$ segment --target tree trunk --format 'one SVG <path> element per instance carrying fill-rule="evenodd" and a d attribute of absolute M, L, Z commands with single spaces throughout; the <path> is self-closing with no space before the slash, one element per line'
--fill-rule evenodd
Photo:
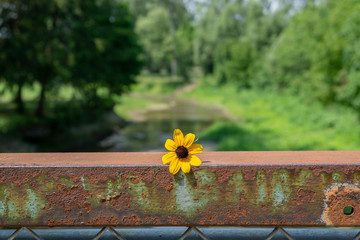
<path fill-rule="evenodd" d="M 171 76 L 172 80 L 175 80 L 177 75 L 178 75 L 177 71 L 178 71 L 177 51 L 176 36 L 176 28 L 174 16 L 174 12 L 175 4 L 173 0 L 170 0 L 169 5 L 169 13 L 171 32 L 173 44 L 172 56 L 171 63 Z"/>
<path fill-rule="evenodd" d="M 41 88 L 40 99 L 39 99 L 37 107 L 35 113 L 36 117 L 42 118 L 44 114 L 44 110 L 45 94 L 45 84 L 43 83 L 41 83 Z"/>
<path fill-rule="evenodd" d="M 17 92 L 15 100 L 16 105 L 17 109 L 17 112 L 20 114 L 24 114 L 25 109 L 24 107 L 24 103 L 22 97 L 22 89 L 23 85 L 24 84 L 20 83 L 19 82 Z"/>

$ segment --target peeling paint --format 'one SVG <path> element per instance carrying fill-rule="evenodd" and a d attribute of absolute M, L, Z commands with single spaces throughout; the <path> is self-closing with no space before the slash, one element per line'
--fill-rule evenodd
<path fill-rule="evenodd" d="M 13 199 L 8 201 L 7 207 L 8 213 L 7 217 L 12 221 L 10 222 L 15 222 L 12 220 L 17 220 L 21 218 L 18 207 L 16 205 L 14 201 L 16 201 L 16 200 L 14 197 Z"/>
<path fill-rule="evenodd" d="M 313 174 L 311 170 L 307 169 L 301 169 L 300 172 L 299 176 L 296 178 L 295 183 L 300 186 L 306 186 L 308 181 L 309 181 L 313 178 Z"/>
<path fill-rule="evenodd" d="M 288 171 L 285 169 L 281 169 L 275 172 L 274 172 L 272 180 L 272 203 L 273 207 L 286 208 L 286 207 L 285 203 L 288 202 L 289 198 L 290 191 L 289 188 L 289 180 Z"/>
<path fill-rule="evenodd" d="M 73 167 L 69 172 L 67 168 L 56 167 L 52 168 L 0 168 L 0 226 L 13 226 L 19 224 L 30 226 L 98 226 L 105 223 L 109 225 L 130 225 L 134 224 L 167 226 L 172 225 L 206 225 L 243 226 L 256 225 L 271 226 L 281 223 L 290 226 L 322 226 L 334 224 L 338 226 L 360 226 L 360 214 L 357 218 L 360 195 L 359 185 L 360 175 L 360 166 L 245 166 L 241 165 L 231 166 L 222 165 L 216 166 L 209 166 L 205 165 L 195 168 L 188 174 L 180 173 L 174 176 L 168 172 L 168 166 L 90 167 Z M 351 216 L 343 216 L 344 205 L 349 204 L 356 209 Z M 325 218 L 324 209 L 328 209 Z"/>
<path fill-rule="evenodd" d="M 261 170 L 257 171 L 256 181 L 257 185 L 257 195 L 258 195 L 256 199 L 257 201 L 257 203 L 263 203 L 267 202 L 267 182 L 266 175 L 264 170 Z"/>
<path fill-rule="evenodd" d="M 194 213 L 195 204 L 192 193 L 187 183 L 185 174 L 181 172 L 177 182 L 176 183 L 175 188 L 175 192 L 177 208 L 178 209 L 190 215 Z"/>
<path fill-rule="evenodd" d="M 29 189 L 27 189 L 27 195 L 25 207 L 25 210 L 29 216 L 33 219 L 35 219 L 37 218 L 39 213 L 44 206 L 40 203 L 42 202 L 37 196 L 33 190 Z"/>
<path fill-rule="evenodd" d="M 342 174 L 339 172 L 335 172 L 332 174 L 332 178 L 334 182 L 341 182 L 343 178 L 343 174 Z"/>
<path fill-rule="evenodd" d="M 0 192 L 0 214 L 1 216 L 5 216 L 7 211 L 7 189 L 2 186 L 1 185 Z"/>
<path fill-rule="evenodd" d="M 357 183 L 353 184 L 349 183 L 334 183 L 324 190 L 323 211 L 320 220 L 323 223 L 330 226 L 339 226 L 337 225 L 350 226 L 359 223 L 360 219 L 360 208 L 359 204 L 360 194 L 360 185 Z M 353 214 L 349 215 L 344 214 L 343 209 L 348 206 L 355 208 Z"/>

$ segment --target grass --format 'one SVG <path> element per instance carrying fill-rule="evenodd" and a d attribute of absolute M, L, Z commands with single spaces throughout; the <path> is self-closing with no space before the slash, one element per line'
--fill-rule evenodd
<path fill-rule="evenodd" d="M 159 74 L 157 75 L 141 75 L 137 77 L 137 84 L 133 86 L 130 93 L 126 93 L 120 96 L 113 97 L 115 103 L 114 110 L 116 114 L 125 119 L 131 121 L 131 117 L 129 114 L 132 110 L 143 109 L 149 106 L 154 103 L 157 103 L 156 96 L 172 94 L 176 88 L 182 83 L 178 80 L 171 80 L 168 76 Z M 149 95 L 154 97 L 154 99 L 147 98 Z"/>
<path fill-rule="evenodd" d="M 78 143 L 93 139 L 106 133 L 111 132 L 113 126 L 107 125 L 103 115 L 110 110 L 113 104 L 105 89 L 98 89 L 99 101 L 95 107 L 87 107 L 85 99 L 80 92 L 69 85 L 62 85 L 48 91 L 46 97 L 44 117 L 40 118 L 36 117 L 34 113 L 36 108 L 40 91 L 40 87 L 37 83 L 33 86 L 25 86 L 23 90 L 23 97 L 26 114 L 22 115 L 17 113 L 15 103 L 13 102 L 14 92 L 1 83 L 0 86 L 0 152 L 37 151 L 57 151 L 71 145 L 79 145 Z"/>
<path fill-rule="evenodd" d="M 140 98 L 132 95 L 124 94 L 124 95 L 117 97 L 115 97 L 115 101 L 116 103 L 114 107 L 114 112 L 119 116 L 127 120 L 131 120 L 129 115 L 130 111 L 134 110 L 135 109 L 139 109 L 146 108 L 149 104 L 144 98 Z"/>
<path fill-rule="evenodd" d="M 184 97 L 191 97 L 209 103 L 219 102 L 235 116 L 239 118 L 240 122 L 218 122 L 202 133 L 202 138 L 217 141 L 219 142 L 218 150 L 356 150 L 360 149 L 360 127 L 358 117 L 356 113 L 350 110 L 340 106 L 334 106 L 324 107 L 321 103 L 305 102 L 297 97 L 263 91 L 247 90 L 240 91 L 232 86 L 224 86 L 220 88 L 214 88 L 208 85 L 202 85 L 195 90 L 184 94 Z"/>
<path fill-rule="evenodd" d="M 360 150 L 360 127 L 358 114 L 351 110 L 338 105 L 326 106 L 316 102 L 306 102 L 298 97 L 283 94 L 254 90 L 240 90 L 233 86 L 227 85 L 220 87 L 215 87 L 212 83 L 210 78 L 203 78 L 196 89 L 189 92 L 183 92 L 177 97 L 193 98 L 208 104 L 219 103 L 231 113 L 239 121 L 216 122 L 200 134 L 200 140 L 211 140 L 219 143 L 218 150 L 259 150 Z M 144 98 L 144 94 L 155 96 L 172 94 L 180 82 L 172 81 L 167 77 L 159 75 L 156 76 L 139 76 L 137 85 L 133 87 L 132 93 L 113 98 L 115 103 L 114 110 L 119 116 L 131 121 L 129 113 L 133 110 L 146 108 L 157 101 L 156 97 L 152 100 Z M 64 129 L 71 125 L 80 118 L 79 113 L 82 105 L 76 101 L 78 93 L 72 88 L 68 86 L 63 86 L 56 92 L 48 93 L 48 107 L 52 108 L 56 114 L 51 116 L 48 124 L 53 125 L 55 120 L 57 128 Z M 36 119 L 28 118 L 24 119 L 21 115 L 15 114 L 15 105 L 11 103 L 12 93 L 2 85 L 0 86 L 0 133 L 16 138 L 16 132 L 21 132 L 24 126 L 37 124 Z M 24 88 L 24 97 L 29 114 L 35 109 L 40 88 L 36 85 Z M 67 101 L 73 101 L 70 109 Z M 64 125 L 59 127 L 59 122 Z"/>

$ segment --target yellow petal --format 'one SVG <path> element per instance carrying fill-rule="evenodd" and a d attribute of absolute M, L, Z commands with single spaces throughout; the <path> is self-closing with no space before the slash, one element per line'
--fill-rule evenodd
<path fill-rule="evenodd" d="M 162 160 L 163 164 L 166 164 L 172 161 L 176 158 L 176 154 L 175 152 L 171 152 L 166 154 L 162 157 Z"/>
<path fill-rule="evenodd" d="M 190 163 L 188 162 L 181 162 L 181 170 L 185 173 L 189 173 L 190 171 Z"/>
<path fill-rule="evenodd" d="M 186 148 L 187 146 L 187 148 L 191 146 L 191 145 L 194 141 L 195 137 L 195 135 L 191 133 L 189 133 L 185 136 L 184 141 L 184 143 L 183 143 Z"/>
<path fill-rule="evenodd" d="M 188 148 L 189 153 L 191 154 L 195 154 L 203 152 L 203 148 L 202 145 L 198 144 L 194 144 L 189 147 Z"/>
<path fill-rule="evenodd" d="M 170 151 L 175 151 L 177 148 L 176 144 L 173 140 L 169 139 L 168 138 L 165 144 L 165 148 Z"/>
<path fill-rule="evenodd" d="M 200 166 L 202 163 L 200 159 L 196 156 L 195 155 L 191 155 L 190 164 L 194 166 Z"/>
<path fill-rule="evenodd" d="M 169 170 L 174 176 L 180 169 L 180 163 L 179 158 L 176 157 L 175 159 L 171 161 L 169 168 Z"/>
<path fill-rule="evenodd" d="M 174 131 L 173 138 L 177 146 L 183 146 L 184 138 L 183 134 L 180 129 L 175 129 Z"/>

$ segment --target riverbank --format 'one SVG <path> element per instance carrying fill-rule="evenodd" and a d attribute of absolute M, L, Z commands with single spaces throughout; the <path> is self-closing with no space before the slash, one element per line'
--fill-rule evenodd
<path fill-rule="evenodd" d="M 358 116 L 355 112 L 339 105 L 325 106 L 317 102 L 307 102 L 297 97 L 284 94 L 276 94 L 264 91 L 246 90 L 240 90 L 230 84 L 220 87 L 214 86 L 210 81 L 194 81 L 190 84 L 183 86 L 178 82 L 171 81 L 168 77 L 157 77 L 141 76 L 132 91 L 119 97 L 113 97 L 114 107 L 106 112 L 99 113 L 94 115 L 83 116 L 75 104 L 65 104 L 59 105 L 57 114 L 44 122 L 33 119 L 22 119 L 19 115 L 9 118 L 11 111 L 14 111 L 8 99 L 2 99 L 0 119 L 1 134 L 0 135 L 0 152 L 68 151 L 165 151 L 164 144 L 167 138 L 171 138 L 173 129 L 178 128 L 182 129 L 184 133 L 193 132 L 199 138 L 199 143 L 203 144 L 206 151 L 217 150 L 227 151 L 296 150 L 360 150 L 360 126 Z M 66 91 L 60 97 L 68 96 L 69 102 L 71 89 Z M 26 95 L 28 99 L 27 105 L 31 106 L 32 102 L 30 95 Z"/>
<path fill-rule="evenodd" d="M 218 142 L 219 145 L 217 150 L 231 151 L 250 150 L 248 151 L 275 150 L 360 150 L 360 126 L 357 113 L 340 105 L 324 106 L 318 102 L 307 102 L 300 98 L 289 95 L 273 93 L 265 91 L 245 90 L 240 90 L 230 85 L 216 88 L 205 84 L 198 87 L 194 90 L 183 94 L 183 97 L 190 97 L 208 103 L 221 104 L 234 116 L 242 119 L 242 122 L 219 122 L 202 132 L 201 138 Z"/>

